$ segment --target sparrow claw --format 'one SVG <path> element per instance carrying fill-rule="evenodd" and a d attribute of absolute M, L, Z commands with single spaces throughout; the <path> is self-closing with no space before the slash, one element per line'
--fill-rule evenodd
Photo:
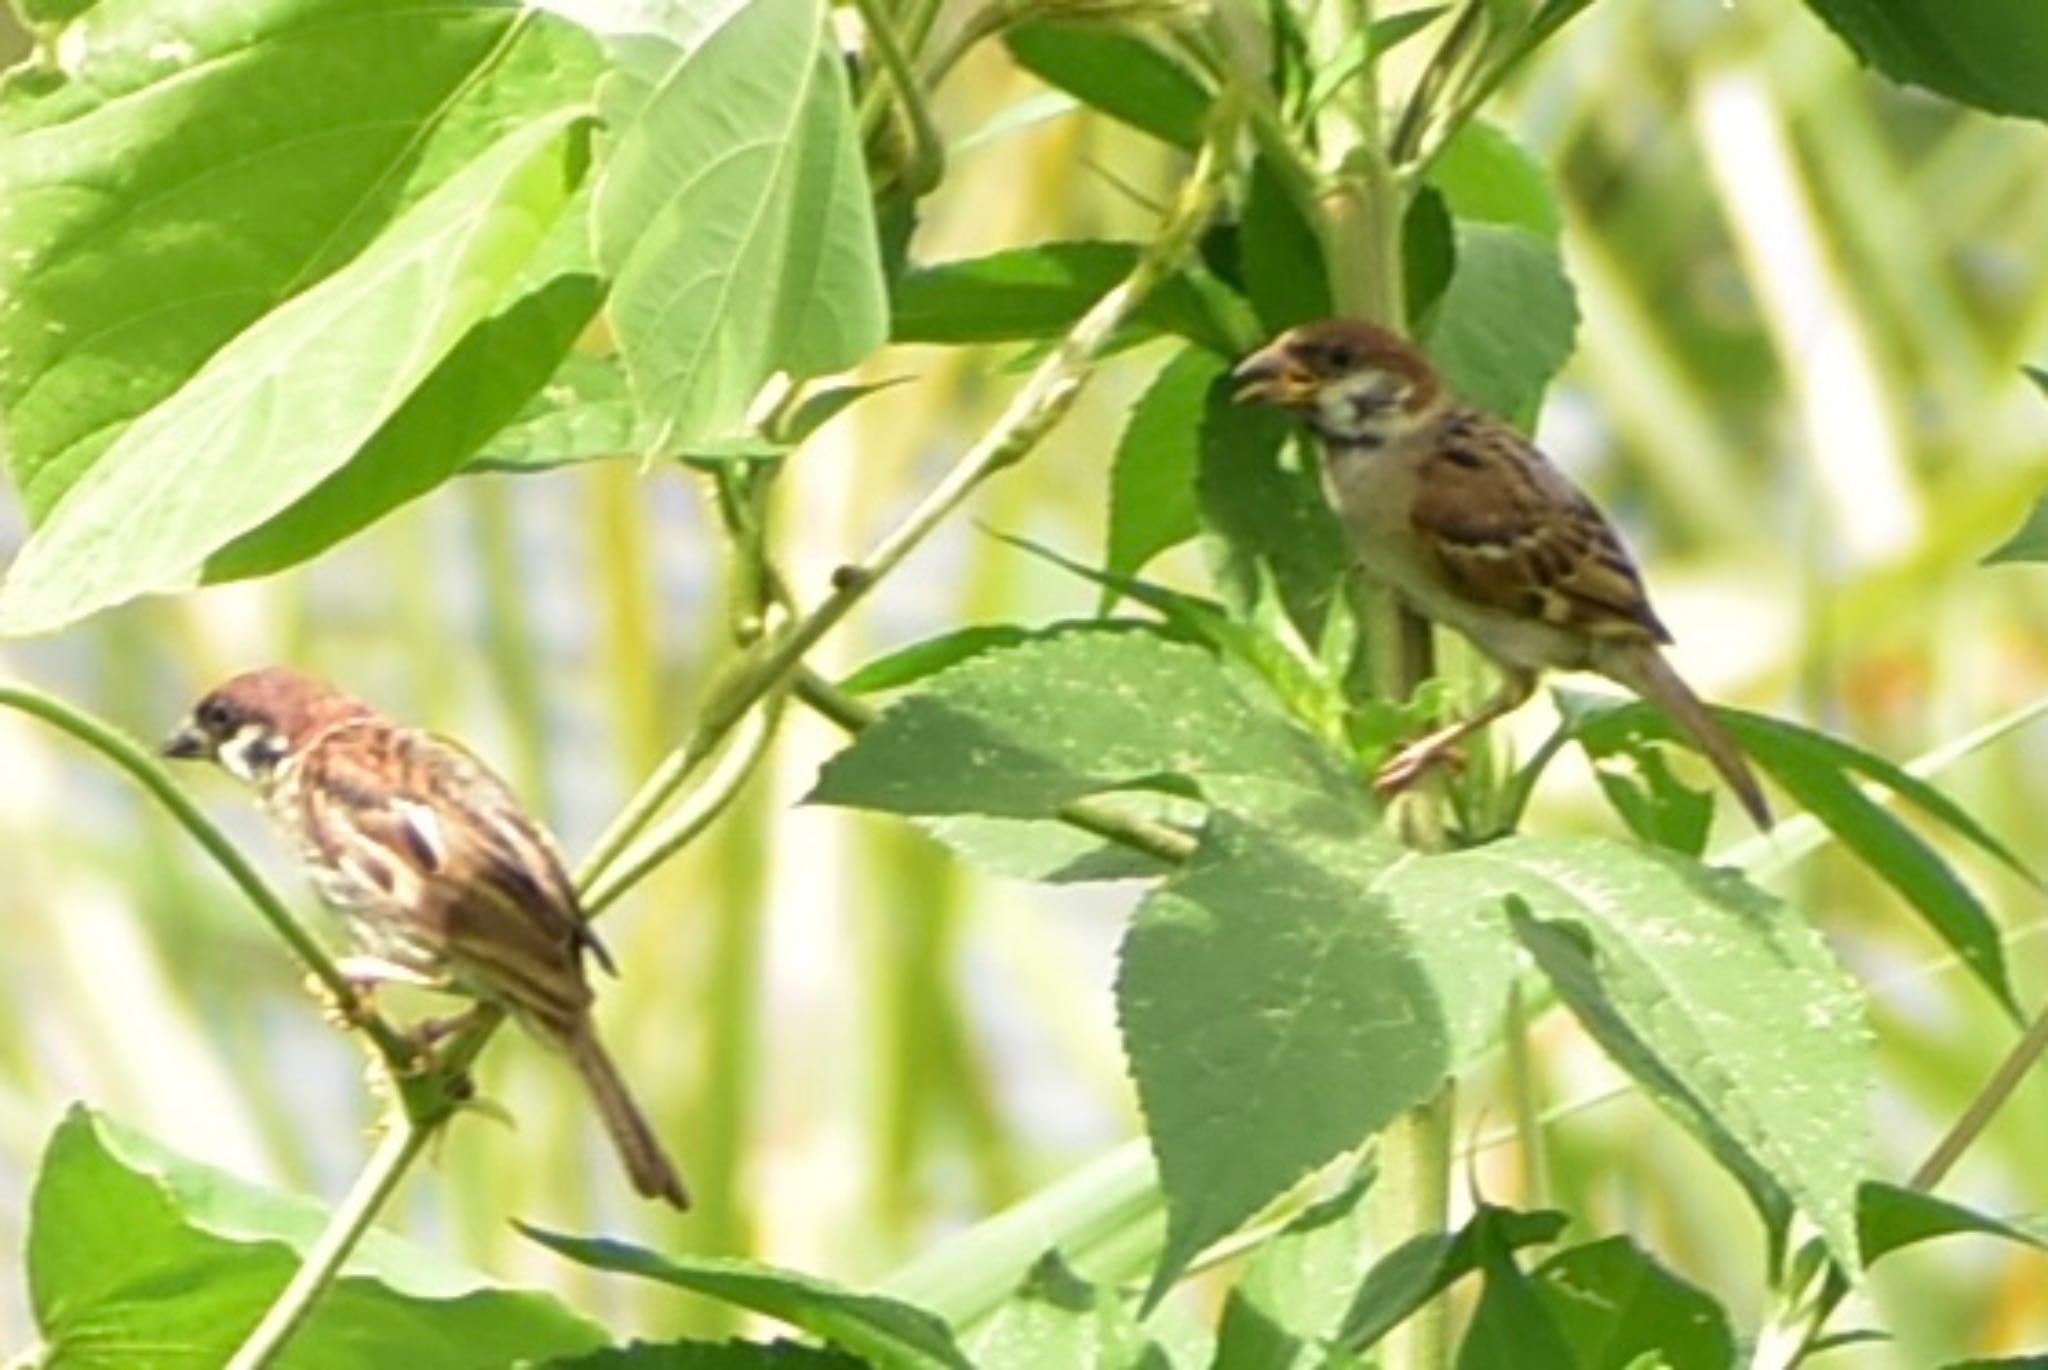
<path fill-rule="evenodd" d="M 1380 768 L 1373 778 L 1373 790 L 1382 799 L 1390 798 L 1413 786 L 1433 767 L 1443 765 L 1454 771 L 1463 770 L 1464 758 L 1460 748 L 1432 739 L 1426 739 L 1402 749 Z"/>

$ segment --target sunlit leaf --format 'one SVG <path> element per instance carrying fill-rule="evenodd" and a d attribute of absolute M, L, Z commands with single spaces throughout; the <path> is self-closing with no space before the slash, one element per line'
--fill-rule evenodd
<path fill-rule="evenodd" d="M 314 1201 L 269 1191 L 174 1154 L 102 1116 L 74 1107 L 51 1139 L 33 1188 L 25 1269 L 45 1364 L 85 1370 L 181 1370 L 222 1365 L 280 1293 L 331 1216 Z M 510 1290 L 429 1251 L 372 1230 L 351 1258 L 345 1274 L 318 1300 L 292 1342 L 290 1364 L 317 1367 L 376 1364 L 488 1368 L 602 1346 L 606 1335 L 544 1293 Z"/>
<path fill-rule="evenodd" d="M 1526 425 L 1546 386 L 1570 357 L 1579 319 L 1575 296 L 1556 244 L 1539 233 L 1507 225 L 1461 220 L 1456 223 L 1454 265 L 1448 282 L 1420 324 L 1420 338 L 1455 393 L 1471 402 Z"/>
<path fill-rule="evenodd" d="M 1736 1341 L 1726 1312 L 1710 1295 L 1671 1272 L 1626 1236 L 1616 1236 L 1555 1252 L 1528 1276 L 1552 1323 L 1571 1350 L 1578 1370 L 1625 1370 L 1648 1363 L 1672 1370 L 1729 1370 L 1736 1365 Z"/>
<path fill-rule="evenodd" d="M 1077 1370 L 1168 1370 L 1167 1359 L 1142 1328 L 1124 1294 L 1115 1287 L 1095 1286 L 1074 1273 L 1056 1252 L 1049 1252 L 1032 1270 L 1022 1287 L 977 1331 L 966 1347 L 978 1370 L 1035 1370 L 1055 1366 Z"/>
<path fill-rule="evenodd" d="M 763 382 L 780 370 L 802 379 L 852 366 L 886 339 L 888 316 L 875 219 L 842 61 L 824 0 L 756 0 L 738 7 L 673 62 L 619 133 L 598 187 L 594 218 L 597 256 L 613 279 L 608 309 L 640 405 L 667 446 L 688 451 L 745 432 L 747 412 Z"/>
<path fill-rule="evenodd" d="M 532 122 L 512 133 L 412 208 L 356 260 L 278 308 L 214 355 L 184 388 L 126 429 L 67 490 L 23 550 L 0 589 L 0 632 L 45 632 L 142 593 L 191 587 L 211 553 L 287 507 L 349 461 L 478 322 L 499 305 L 575 189 L 584 167 L 584 121 L 573 112 Z"/>
<path fill-rule="evenodd" d="M 1106 567 L 1111 573 L 1134 574 L 1157 554 L 1196 536 L 1200 528 L 1195 489 L 1203 423 L 1210 387 L 1227 368 L 1220 358 L 1196 348 L 1182 349 L 1163 367 L 1131 412 L 1116 449 L 1111 468 Z M 1115 591 L 1105 590 L 1104 607 L 1114 603 Z"/>
<path fill-rule="evenodd" d="M 1100 111 L 1184 149 L 1193 150 L 1202 141 L 1202 126 L 1212 97 L 1184 66 L 1139 36 L 1107 25 L 1038 21 L 1012 28 L 1005 40 L 1014 58 L 1030 72 Z"/>

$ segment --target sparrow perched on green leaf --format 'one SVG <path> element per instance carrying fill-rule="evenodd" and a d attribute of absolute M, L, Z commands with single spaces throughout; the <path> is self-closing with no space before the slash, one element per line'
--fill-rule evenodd
<path fill-rule="evenodd" d="M 582 1078 L 638 1193 L 687 1208 L 684 1185 L 595 1034 L 584 955 L 612 971 L 610 958 L 588 927 L 559 852 L 502 781 L 470 753 L 451 741 L 395 723 L 349 695 L 287 668 L 269 668 L 238 675 L 205 696 L 163 752 L 178 759 L 210 759 L 256 789 L 270 815 L 291 839 L 320 896 L 335 909 L 362 955 L 345 962 L 346 973 L 367 983 L 399 980 L 456 992 L 501 1006 L 566 1055 Z"/>
<path fill-rule="evenodd" d="M 1380 326 L 1335 318 L 1299 325 L 1244 360 L 1235 372 L 1238 400 L 1274 403 L 1297 412 L 1322 442 L 1324 489 L 1363 568 L 1424 616 L 1460 631 L 1494 661 L 1504 675 L 1500 692 L 1480 710 L 1406 746 L 1381 769 L 1376 783 L 1389 792 L 1409 784 L 1470 732 L 1519 707 L 1533 693 L 1540 671 L 1595 670 L 1655 702 L 1690 734 L 1760 828 L 1771 826 L 1770 810 L 1743 754 L 1659 650 L 1672 638 L 1651 607 L 1640 574 L 1612 526 L 1586 496 L 1508 423 L 1453 396 L 1423 353 Z"/>

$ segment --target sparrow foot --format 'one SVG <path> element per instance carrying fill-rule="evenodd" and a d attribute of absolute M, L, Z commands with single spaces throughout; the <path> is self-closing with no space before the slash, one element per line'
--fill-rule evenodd
<path fill-rule="evenodd" d="M 1441 765 L 1454 771 L 1461 770 L 1464 764 L 1463 752 L 1455 745 L 1433 738 L 1426 738 L 1404 748 L 1383 764 L 1374 776 L 1373 787 L 1376 794 L 1384 800 L 1409 789 L 1432 768 Z"/>

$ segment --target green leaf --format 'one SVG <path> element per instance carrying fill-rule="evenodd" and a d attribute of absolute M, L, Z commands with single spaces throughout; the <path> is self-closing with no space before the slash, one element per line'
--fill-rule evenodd
<path fill-rule="evenodd" d="M 1242 694 L 1208 652 L 1146 633 L 1090 630 L 1064 631 L 1015 647 L 984 652 L 932 676 L 923 689 L 896 703 L 823 769 L 811 801 L 907 814 L 973 814 L 1017 818 L 1049 818 L 1065 803 L 1100 791 L 1166 782 L 1171 777 L 1270 775 L 1313 787 L 1349 783 L 1318 742 L 1265 705 Z"/>
<path fill-rule="evenodd" d="M 1135 574 L 1157 554 L 1196 536 L 1200 529 L 1195 490 L 1202 429 L 1210 389 L 1227 368 L 1216 355 L 1192 347 L 1182 349 L 1164 366 L 1130 413 L 1112 463 L 1106 567 L 1113 574 Z M 1115 591 L 1104 590 L 1104 610 L 1115 602 Z"/>
<path fill-rule="evenodd" d="M 1386 898 L 1372 884 L 1400 854 L 1396 843 L 1327 799 L 1305 799 L 1284 815 L 1262 802 L 1258 818 L 1216 811 L 1192 863 L 1141 903 L 1124 944 L 1117 984 L 1120 1024 L 1168 1204 L 1168 1232 L 1150 1296 L 1155 1301 L 1203 1247 L 1227 1234 L 1307 1173 L 1353 1147 L 1438 1090 L 1450 1069 L 1450 1042 L 1439 999 Z"/>
<path fill-rule="evenodd" d="M 1038 21 L 1019 25 L 1008 32 L 1004 40 L 1018 63 L 1052 86 L 1063 89 L 1097 110 L 1190 152 L 1200 146 L 1211 94 L 1182 64 L 1137 35 L 1104 25 Z"/>
<path fill-rule="evenodd" d="M 470 471 L 536 472 L 574 463 L 645 452 L 652 436 L 640 421 L 623 365 L 617 357 L 572 352 L 563 358 L 556 372 L 504 429 L 499 429 L 469 463 Z"/>
<path fill-rule="evenodd" d="M 1815 1223 L 1838 1261 L 1854 1270 L 1856 1189 L 1866 1168 L 1869 1065 L 1861 997 L 1814 931 L 1778 901 L 1729 872 L 1706 868 L 1674 854 L 1599 840 L 1519 837 L 1434 860 L 1458 864 L 1512 898 L 1510 917 L 1516 932 L 1582 1025 L 1661 1107 L 1700 1137 L 1721 1164 L 1744 1185 L 1778 1243 L 1792 1205 Z"/>
<path fill-rule="evenodd" d="M 582 117 L 562 114 L 523 125 L 419 202 L 355 261 L 278 308 L 215 354 L 184 388 L 128 428 L 79 476 L 31 538 L 0 588 L 0 631 L 29 634 L 53 629 L 143 593 L 191 587 L 211 553 L 289 506 L 350 460 L 479 321 L 497 307 L 566 203 L 584 169 Z"/>
<path fill-rule="evenodd" d="M 639 1277 L 686 1289 L 797 1327 L 853 1354 L 896 1370 L 972 1370 L 943 1321 L 921 1308 L 883 1296 L 862 1294 L 821 1279 L 736 1258 L 666 1256 L 626 1242 L 557 1233 L 520 1223 L 518 1230 L 556 1252 L 592 1268 Z"/>
<path fill-rule="evenodd" d="M 1043 635 L 1043 631 L 1012 624 L 970 625 L 921 640 L 866 663 L 839 683 L 841 691 L 858 695 L 896 689 L 914 684 L 940 671 L 995 648 L 1015 646 Z M 1079 623 L 1056 626 L 1052 631 L 1088 626 Z"/>
<path fill-rule="evenodd" d="M 588 35 L 552 16 L 474 0 L 389 0 L 369 8 L 348 0 L 252 0 L 228 6 L 85 5 L 62 39 L 66 60 L 33 95 L 17 81 L 0 109 L 0 348 L 0 451 L 31 521 L 39 523 L 132 420 L 168 399 L 222 346 L 354 258 L 431 192 L 513 131 L 551 111 L 585 103 L 602 65 Z M 339 394 L 352 390 L 347 372 L 326 378 Z"/>
<path fill-rule="evenodd" d="M 2031 0 L 1984 0 L 1958 5 L 1949 0 L 1807 0 L 1808 4 L 1862 60 L 1897 82 L 1919 85 L 1989 112 L 2048 119 L 2048 90 L 2039 77 L 2048 50 L 2048 12 Z"/>
<path fill-rule="evenodd" d="M 476 326 L 349 462 L 289 507 L 207 558 L 203 579 L 218 582 L 267 574 L 311 557 L 444 482 L 462 468 L 541 391 L 600 305 L 603 290 L 594 276 L 561 276 Z"/>
<path fill-rule="evenodd" d="M 869 1362 L 833 1350 L 817 1349 L 790 1342 L 765 1343 L 733 1341 L 718 1343 L 696 1342 L 649 1343 L 637 1341 L 629 1345 L 610 1347 L 575 1357 L 547 1361 L 545 1370 L 869 1370 Z"/>
<path fill-rule="evenodd" d="M 1554 1242 L 1567 1225 L 1566 1215 L 1556 1211 L 1518 1212 L 1482 1203 L 1480 1210 L 1458 1233 L 1432 1232 L 1412 1237 L 1376 1262 L 1353 1297 L 1338 1336 L 1338 1344 L 1353 1351 L 1367 1350 L 1412 1314 L 1482 1264 L 1481 1222 L 1485 1222 L 1488 1242 L 1511 1249 Z"/>
<path fill-rule="evenodd" d="M 614 279 L 608 310 L 641 408 L 658 426 L 663 445 L 687 450 L 745 433 L 747 412 L 763 382 L 780 370 L 800 379 L 850 367 L 884 341 L 889 323 L 874 213 L 839 48 L 830 30 L 826 0 L 757 0 L 735 8 L 672 65 L 619 133 L 597 191 L 593 226 L 599 260 Z"/>
<path fill-rule="evenodd" d="M 916 819 L 919 828 L 965 860 L 990 873 L 1011 879 L 1060 884 L 1160 878 L 1178 869 L 1174 863 L 1063 822 L 999 818 L 971 814 Z M 1120 793 L 1097 800 L 1136 817 L 1190 833 L 1203 816 L 1199 805 L 1167 795 Z"/>
<path fill-rule="evenodd" d="M 1513 227 L 1532 231 L 1555 243 L 1562 234 L 1562 216 L 1549 172 L 1498 125 L 1475 119 L 1459 130 L 1429 169 L 1426 181 L 1442 194 L 1449 210 L 1456 220 Z"/>
<path fill-rule="evenodd" d="M 1135 244 L 1100 240 L 1052 241 L 974 258 L 911 268 L 896 282 L 892 302 L 892 342 L 958 344 L 1052 339 L 1068 331 L 1100 298 L 1131 274 L 1139 255 Z M 1225 357 L 1236 354 L 1229 331 L 1215 321 L 1202 295 L 1183 274 L 1161 283 L 1138 308 L 1136 318 L 1143 328 L 1177 334 Z"/>
<path fill-rule="evenodd" d="M 1726 1313 L 1710 1295 L 1673 1274 L 1626 1236 L 1616 1236 L 1562 1250 L 1548 1258 L 1529 1275 L 1537 1295 L 1583 1370 L 1624 1370 L 1646 1362 L 1672 1370 L 1731 1370 L 1736 1364 L 1736 1342 Z"/>
<path fill-rule="evenodd" d="M 1456 229 L 1442 193 L 1427 184 L 1418 186 L 1404 215 L 1402 234 L 1404 299 L 1411 332 L 1419 332 L 1447 287 L 1456 268 Z"/>
<path fill-rule="evenodd" d="M 1095 1286 L 1074 1273 L 1056 1252 L 1048 1252 L 1033 1268 L 1022 1286 L 974 1336 L 967 1347 L 977 1370 L 1036 1370 L 1055 1366 L 1065 1370 L 1169 1370 L 1166 1356 L 1150 1339 L 1116 1288 Z"/>
<path fill-rule="evenodd" d="M 2011 536 L 1983 558 L 1982 564 L 2029 563 L 2048 561 L 2048 494 L 2037 500 L 2020 526 Z"/>
<path fill-rule="evenodd" d="M 1503 1211 L 1486 1205 L 1474 1219 L 1471 1230 L 1485 1284 L 1459 1349 L 1456 1364 L 1459 1370 L 1582 1370 L 1582 1365 L 1514 1257 L 1515 1244 L 1508 1233 Z"/>
<path fill-rule="evenodd" d="M 1268 160 L 1262 156 L 1254 161 L 1237 240 L 1245 289 L 1263 331 L 1274 335 L 1298 323 L 1329 316 L 1333 311 L 1321 242 Z"/>
<path fill-rule="evenodd" d="M 1924 1191 L 1877 1181 L 1866 1181 L 1858 1192 L 1857 1227 L 1859 1247 L 1866 1266 L 1895 1251 L 1940 1237 L 1970 1233 L 1993 1236 L 2048 1250 L 2048 1241 L 2024 1229 Z"/>
<path fill-rule="evenodd" d="M 103 1116 L 75 1106 L 54 1133 L 34 1184 L 25 1263 L 29 1296 L 42 1340 L 41 1363 L 79 1370 L 196 1370 L 223 1364 L 284 1287 L 330 1215 L 319 1203 L 262 1189 L 178 1156 Z M 489 1367 L 589 1349 L 604 1344 L 605 1334 L 544 1293 L 510 1290 L 421 1248 L 372 1230 L 292 1340 L 290 1365 L 316 1370 L 371 1364 Z"/>
<path fill-rule="evenodd" d="M 1981 901 L 1929 843 L 1861 790 L 1856 776 L 1872 779 L 1915 803 L 1942 823 L 2031 882 L 2035 877 L 2013 852 L 1945 794 L 1891 762 L 1824 733 L 1761 714 L 1719 709 L 1717 714 L 1741 748 L 1897 892 L 1962 959 L 2012 1015 L 2020 1013 L 2009 979 L 1999 930 Z M 1636 702 L 1610 710 L 1575 702 L 1572 708 L 1582 720 L 1574 726 L 1597 747 L 1627 735 L 1677 740 L 1678 734 L 1664 715 Z"/>
<path fill-rule="evenodd" d="M 1459 220 L 1455 233 L 1455 264 L 1446 286 L 1421 322 L 1420 338 L 1456 395 L 1527 426 L 1547 384 L 1571 356 L 1579 312 L 1556 243 L 1526 228 Z"/>
<path fill-rule="evenodd" d="M 1364 1169 L 1338 1193 L 1303 1212 L 1277 1234 L 1262 1242 L 1227 1297 L 1220 1323 L 1214 1364 L 1217 1370 L 1321 1370 L 1325 1344 L 1335 1336 L 1367 1271 L 1372 1242 L 1370 1212 L 1362 1202 L 1373 1177 Z"/>
<path fill-rule="evenodd" d="M 1307 442 L 1288 443 L 1293 424 L 1286 415 L 1270 407 L 1235 404 L 1227 380 L 1211 386 L 1202 429 L 1197 495 L 1204 524 L 1215 536 L 1212 572 L 1223 596 L 1241 618 L 1265 622 L 1264 605 L 1274 599 L 1305 643 L 1321 643 L 1349 571 L 1351 558 L 1341 529 L 1319 490 Z"/>

